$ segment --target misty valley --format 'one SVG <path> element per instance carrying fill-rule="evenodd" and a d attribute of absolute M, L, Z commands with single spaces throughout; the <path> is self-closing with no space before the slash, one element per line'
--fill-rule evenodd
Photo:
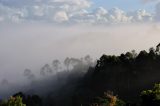
<path fill-rule="evenodd" d="M 34 74 L 31 69 L 25 69 L 23 75 L 28 82 L 23 85 L 11 84 L 9 80 L 5 79 L 1 80 L 1 88 L 0 95 L 1 99 L 0 102 L 0 106 L 160 106 L 160 64 L 160 45 L 157 45 L 155 48 L 153 47 L 148 50 L 149 51 L 143 50 L 138 53 L 134 50 L 130 52 L 123 53 L 117 56 L 115 55 L 108 55 L 104 54 L 99 59 L 95 61 L 88 55 L 80 59 L 76 58 L 70 58 L 68 57 L 62 62 L 58 60 L 53 60 L 51 64 L 46 64 L 41 67 L 38 75 Z"/>
<path fill-rule="evenodd" d="M 0 0 L 0 106 L 160 106 L 160 0 Z"/>

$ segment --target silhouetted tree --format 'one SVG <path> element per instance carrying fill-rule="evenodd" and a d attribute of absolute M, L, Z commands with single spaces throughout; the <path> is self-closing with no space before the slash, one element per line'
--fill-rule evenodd
<path fill-rule="evenodd" d="M 56 74 L 61 67 L 60 66 L 60 64 L 61 64 L 59 60 L 53 60 L 52 64 L 54 69 L 56 72 Z"/>
<path fill-rule="evenodd" d="M 41 68 L 40 73 L 42 76 L 53 74 L 51 73 L 53 72 L 49 64 L 46 64 Z"/>
<path fill-rule="evenodd" d="M 133 58 L 136 58 L 137 56 L 137 54 L 135 50 L 133 50 L 131 51 Z"/>
<path fill-rule="evenodd" d="M 67 57 L 64 61 L 64 65 L 66 66 L 67 70 L 68 71 L 69 71 L 70 61 L 71 63 L 70 58 Z"/>
<path fill-rule="evenodd" d="M 156 47 L 156 51 L 159 55 L 160 51 L 160 42 Z"/>
<path fill-rule="evenodd" d="M 35 78 L 35 76 L 30 69 L 25 69 L 24 72 L 24 74 L 22 74 L 30 80 L 34 80 Z"/>
<path fill-rule="evenodd" d="M 42 106 L 42 99 L 37 95 L 25 95 L 24 93 L 20 92 L 17 93 L 12 96 L 15 97 L 21 97 L 24 104 L 25 102 L 26 106 Z"/>
<path fill-rule="evenodd" d="M 90 55 L 88 55 L 84 57 L 84 60 L 88 63 L 86 64 L 91 65 L 93 60 Z"/>

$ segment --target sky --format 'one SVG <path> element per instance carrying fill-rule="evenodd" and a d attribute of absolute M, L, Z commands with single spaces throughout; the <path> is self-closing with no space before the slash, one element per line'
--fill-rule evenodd
<path fill-rule="evenodd" d="M 124 10 L 128 11 L 132 11 L 140 9 L 146 9 L 148 11 L 152 12 L 154 11 L 154 7 L 157 2 L 147 3 L 143 2 L 145 1 L 137 0 L 93 0 L 93 3 L 95 8 L 98 7 L 102 6 L 103 7 L 107 9 L 110 9 L 114 7 L 118 7 Z"/>
<path fill-rule="evenodd" d="M 159 0 L 118 0 L 114 1 L 108 0 L 0 0 L 0 22 L 13 22 L 17 23 L 26 22 L 46 22 L 56 24 L 75 24 L 79 23 L 98 24 L 103 24 L 101 23 L 108 24 L 122 23 L 135 22 L 148 22 L 155 21 L 159 20 L 159 8 Z"/>
<path fill-rule="evenodd" d="M 67 57 L 73 57 L 80 58 L 86 55 L 90 55 L 95 59 L 99 59 L 102 54 L 111 54 L 118 55 L 134 49 L 138 52 L 144 49 L 146 50 L 153 46 L 154 47 L 159 43 L 160 23 L 159 25 L 160 17 L 160 0 L 0 0 L 0 82 L 4 79 L 9 79 L 10 82 L 19 81 L 23 77 L 23 73 L 26 68 L 30 69 L 35 73 L 39 73 L 40 68 L 47 63 L 51 63 L 53 59 L 58 59 L 63 60 Z"/>

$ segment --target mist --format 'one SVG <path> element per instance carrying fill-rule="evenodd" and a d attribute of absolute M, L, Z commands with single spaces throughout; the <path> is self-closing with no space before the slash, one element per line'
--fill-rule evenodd
<path fill-rule="evenodd" d="M 66 57 L 80 58 L 85 56 L 89 54 L 95 62 L 102 54 L 111 54 L 118 55 L 127 51 L 136 50 L 137 52 L 144 49 L 146 50 L 150 47 L 154 46 L 159 43 L 160 36 L 159 35 L 160 29 L 160 25 L 155 23 L 141 24 L 133 24 L 113 25 L 105 26 L 99 25 L 93 26 L 95 25 L 58 25 L 60 26 L 50 24 L 36 23 L 28 23 L 18 24 L 4 23 L 0 25 L 0 57 L 0 81 L 10 84 L 10 86 L 24 86 L 26 82 L 26 78 L 23 76 L 25 68 L 31 69 L 34 75 L 39 75 L 40 70 L 43 65 L 47 64 L 51 64 L 53 60 L 57 59 L 63 62 Z M 3 80 L 7 80 L 6 82 Z"/>

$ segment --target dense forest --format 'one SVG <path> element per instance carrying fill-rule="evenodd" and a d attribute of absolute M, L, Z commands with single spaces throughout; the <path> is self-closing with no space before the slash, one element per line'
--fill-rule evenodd
<path fill-rule="evenodd" d="M 160 106 L 160 72 L 160 44 L 155 48 L 151 48 L 147 51 L 143 50 L 138 53 L 134 50 L 130 52 L 123 53 L 119 56 L 111 55 L 102 55 L 99 60 L 98 59 L 95 66 L 93 61 L 91 63 L 91 59 L 88 55 L 84 60 L 86 61 L 75 59 L 66 59 L 65 62 L 66 67 L 65 71 L 57 73 L 56 75 L 50 76 L 48 80 L 36 81 L 31 82 L 33 86 L 32 92 L 26 92 L 24 93 L 20 92 L 13 95 L 6 100 L 1 100 L 0 106 Z M 41 71 L 41 75 L 45 76 L 47 73 L 51 73 L 53 71 L 49 67 L 49 65 L 45 65 Z M 34 76 L 29 69 L 25 69 L 24 75 L 33 80 Z M 59 63 L 57 60 L 53 62 L 55 70 L 59 69 Z M 47 84 L 44 86 L 42 86 L 42 82 Z M 34 89 L 36 91 L 40 91 L 36 93 L 33 93 Z M 70 63 L 73 63 L 71 68 Z M 49 79 L 52 79 L 53 76 L 54 81 Z M 46 82 L 49 81 L 50 83 Z"/>

